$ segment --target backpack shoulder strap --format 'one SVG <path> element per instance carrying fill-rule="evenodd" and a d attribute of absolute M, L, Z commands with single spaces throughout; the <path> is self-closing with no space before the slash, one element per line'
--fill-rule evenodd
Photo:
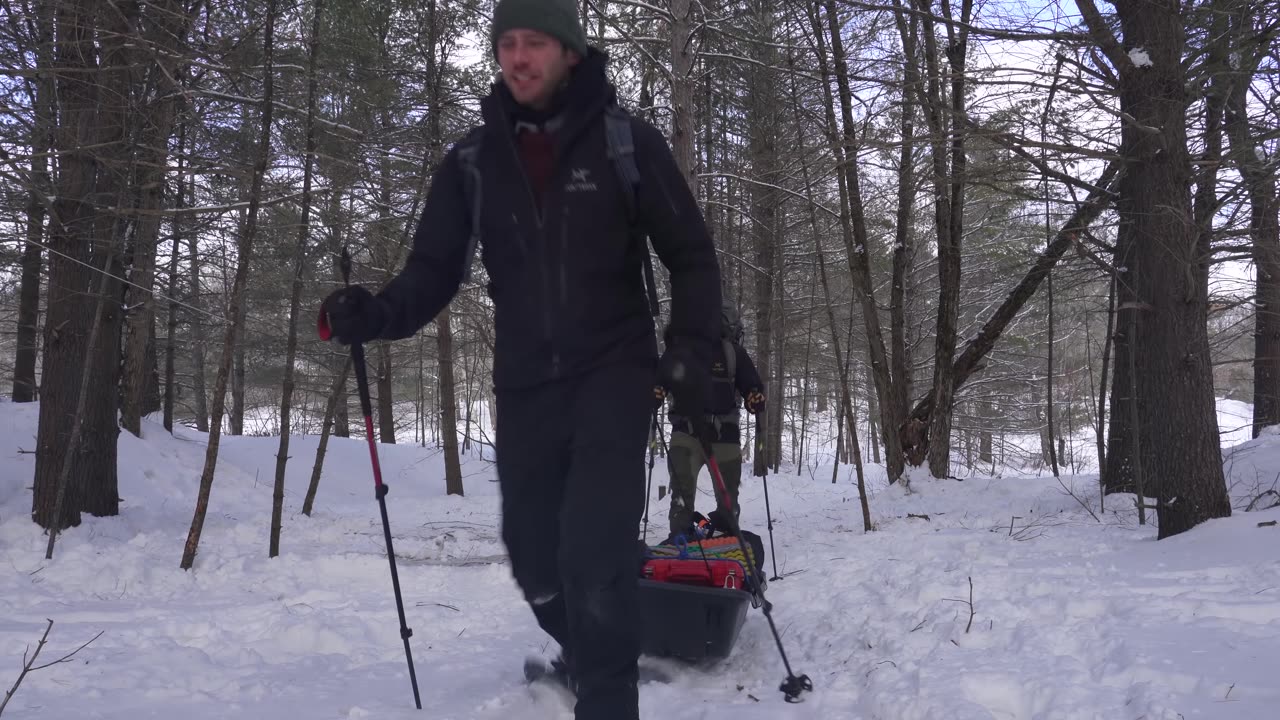
<path fill-rule="evenodd" d="M 640 175 L 636 161 L 633 135 L 630 115 L 616 104 L 610 104 L 605 111 L 605 125 L 609 159 L 613 164 L 621 182 L 626 203 L 629 222 L 635 222 L 637 213 L 636 206 L 636 188 L 640 182 Z"/>
<path fill-rule="evenodd" d="M 605 111 L 605 125 L 608 155 L 618 175 L 623 192 L 631 233 L 641 247 L 646 288 L 652 317 L 660 317 L 660 307 L 647 238 L 639 227 L 636 194 L 641 178 L 635 158 L 635 151 L 631 116 L 617 104 L 610 104 Z"/>
<path fill-rule="evenodd" d="M 457 158 L 462 172 L 464 187 L 464 195 L 470 214 L 470 233 L 465 250 L 462 283 L 470 282 L 475 257 L 481 236 L 482 196 L 482 184 L 478 164 L 478 156 L 482 145 L 483 126 L 473 130 L 456 145 Z"/>
<path fill-rule="evenodd" d="M 731 383 L 733 383 L 736 389 L 736 347 L 732 341 L 728 338 L 722 338 L 722 342 L 726 359 L 726 366 Z"/>

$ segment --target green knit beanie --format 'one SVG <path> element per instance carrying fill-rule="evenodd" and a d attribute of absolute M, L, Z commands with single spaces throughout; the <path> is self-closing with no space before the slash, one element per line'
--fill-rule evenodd
<path fill-rule="evenodd" d="M 498 39 L 506 31 L 514 29 L 527 29 L 543 32 L 559 40 L 567 48 L 574 51 L 581 57 L 587 54 L 587 41 L 578 13 L 575 0 L 498 0 L 494 11 L 491 35 L 495 53 Z"/>

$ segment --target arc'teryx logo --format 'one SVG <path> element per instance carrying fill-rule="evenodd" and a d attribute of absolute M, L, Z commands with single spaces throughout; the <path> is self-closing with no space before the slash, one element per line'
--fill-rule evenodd
<path fill-rule="evenodd" d="M 595 192 L 598 188 L 595 182 L 590 179 L 590 170 L 586 168 L 575 168 L 571 170 L 571 181 L 565 185 L 566 192 Z"/>

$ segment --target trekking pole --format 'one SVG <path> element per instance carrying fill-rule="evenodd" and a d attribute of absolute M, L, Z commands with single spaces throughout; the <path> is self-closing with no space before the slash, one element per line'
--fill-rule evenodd
<path fill-rule="evenodd" d="M 645 509 L 643 521 L 644 527 L 642 538 L 647 544 L 647 528 L 649 521 L 649 507 L 655 461 L 656 448 L 658 442 L 659 420 L 658 410 L 656 408 L 653 413 L 653 420 L 651 429 L 650 448 L 648 467 L 648 478 L 646 487 L 645 504 Z"/>
<path fill-rule="evenodd" d="M 388 558 L 400 625 L 400 633 L 403 641 L 416 708 L 422 709 L 409 640 L 413 631 L 407 626 L 393 547 L 385 498 L 389 487 L 382 482 L 380 466 L 374 434 L 371 403 L 364 352 L 361 343 L 352 343 L 351 353 L 372 464 L 376 498 L 379 504 Z M 349 252 L 344 245 L 340 260 L 340 268 L 345 286 L 349 286 L 351 263 Z"/>
<path fill-rule="evenodd" d="M 768 458 L 764 456 L 761 465 L 764 469 L 762 479 L 766 505 L 766 514 L 770 548 L 770 556 L 773 568 L 773 577 L 769 578 L 771 582 L 783 579 L 777 572 L 776 555 L 774 547 L 773 528 L 767 482 L 768 468 Z M 765 450 L 765 444 L 763 426 L 763 418 L 757 413 L 756 422 L 757 456 L 762 456 Z"/>
<path fill-rule="evenodd" d="M 745 560 L 746 573 L 753 580 L 752 587 L 768 623 L 786 671 L 788 675 L 779 688 L 787 702 L 792 703 L 802 702 L 801 693 L 813 690 L 813 683 L 807 675 L 796 676 L 792 670 L 775 623 L 772 616 L 772 605 L 765 596 L 762 584 L 755 578 L 756 572 L 752 558 L 741 532 L 732 499 L 714 456 L 710 438 L 711 434 L 704 421 L 695 419 L 697 433 L 706 462 L 717 490 L 721 493 L 734 536 Z"/>

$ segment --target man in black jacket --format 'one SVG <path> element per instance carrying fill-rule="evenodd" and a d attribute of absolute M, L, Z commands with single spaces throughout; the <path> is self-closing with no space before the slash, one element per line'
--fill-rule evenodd
<path fill-rule="evenodd" d="M 718 334 L 719 270 L 715 252 L 698 207 L 660 131 L 636 118 L 630 120 L 639 174 L 632 213 L 607 149 L 604 113 L 616 103 L 603 54 L 587 45 L 574 0 L 500 0 L 495 9 L 491 39 L 503 74 L 481 105 L 484 124 L 469 138 L 482 140 L 474 159 L 480 245 L 495 314 L 496 450 L 503 511 L 502 531 L 515 578 L 541 627 L 561 645 L 564 674 L 577 695 L 576 719 L 638 719 L 636 544 L 644 501 L 644 457 L 655 379 L 697 396 L 708 392 L 707 369 Z M 333 336 L 344 343 L 409 337 L 435 318 L 460 288 L 473 227 L 463 165 L 455 146 L 436 170 L 406 267 L 376 295 L 358 286 L 332 293 L 321 309 Z M 671 277 L 671 318 L 661 359 L 642 277 L 642 259 L 648 250 L 629 224 L 630 216 L 648 236 Z"/>
<path fill-rule="evenodd" d="M 711 369 L 711 389 L 701 404 L 684 398 L 679 390 L 674 391 L 669 416 L 672 425 L 671 444 L 668 455 L 671 495 L 669 516 L 671 536 L 684 535 L 692 541 L 692 523 L 698 476 L 705 463 L 704 453 L 696 432 L 695 419 L 698 413 L 713 436 L 712 447 L 714 456 L 729 494 L 735 521 L 740 513 L 738 498 L 742 465 L 739 424 L 739 399 L 744 400 L 747 411 L 753 415 L 763 412 L 765 404 L 763 385 L 754 364 L 742 345 L 742 328 L 736 308 L 726 300 L 722 313 L 722 339 L 713 350 Z M 712 491 L 715 497 L 717 511 L 723 518 L 728 513 L 721 490 L 713 483 Z M 667 394 L 664 387 L 656 387 L 655 401 L 660 408 Z"/>

